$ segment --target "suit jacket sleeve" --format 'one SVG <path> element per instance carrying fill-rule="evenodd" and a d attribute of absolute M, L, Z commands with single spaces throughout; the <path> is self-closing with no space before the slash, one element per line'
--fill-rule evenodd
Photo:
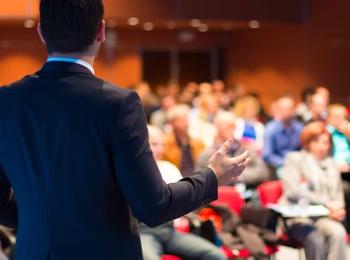
<path fill-rule="evenodd" d="M 5 226 L 12 227 L 14 227 L 13 228 L 17 226 L 18 217 L 17 208 L 10 184 L 5 174 L 2 166 L 0 164 L 0 224 Z"/>
<path fill-rule="evenodd" d="M 190 178 L 185 178 L 176 183 L 168 184 L 164 184 L 148 143 L 148 134 L 145 116 L 139 97 L 135 92 L 129 92 L 124 99 L 117 112 L 117 115 L 111 135 L 113 154 L 113 159 L 117 181 L 135 217 L 149 226 L 156 226 L 162 223 L 169 221 L 185 214 L 216 199 L 217 197 L 217 178 L 210 168 L 205 168 Z"/>

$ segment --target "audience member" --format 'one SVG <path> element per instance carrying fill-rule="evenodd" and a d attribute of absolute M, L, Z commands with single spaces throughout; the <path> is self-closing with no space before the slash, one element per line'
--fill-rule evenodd
<path fill-rule="evenodd" d="M 181 92 L 180 95 L 179 101 L 180 103 L 185 104 L 191 107 L 193 106 L 193 101 L 196 97 L 198 92 L 198 84 L 194 82 L 189 82 L 184 88 Z"/>
<path fill-rule="evenodd" d="M 188 132 L 189 128 L 189 116 L 190 108 L 185 105 L 176 105 L 169 110 L 167 114 L 168 123 L 171 127 L 171 130 L 166 137 L 165 145 L 164 160 L 168 161 L 176 165 L 180 170 L 182 174 L 186 177 L 192 175 L 196 160 L 198 159 L 200 155 L 204 148 L 204 144 L 200 141 L 190 137 Z"/>
<path fill-rule="evenodd" d="M 236 127 L 234 135 L 239 141 L 253 143 L 257 152 L 261 152 L 263 147 L 264 129 L 264 125 L 258 121 L 258 117 L 260 112 L 260 106 L 259 102 L 255 97 L 247 95 L 239 99 L 236 103 L 234 107 L 234 113 L 237 118 L 236 121 Z"/>
<path fill-rule="evenodd" d="M 140 234 L 142 249 L 144 260 L 160 260 L 163 253 L 164 254 L 172 254 L 186 259 L 219 260 L 226 259 L 220 249 L 206 239 L 200 237 L 190 233 L 186 234 L 180 233 L 175 230 L 172 222 L 169 222 L 156 227 L 151 228 L 141 223 L 140 226 Z M 164 151 L 164 136 L 162 132 L 159 128 L 153 126 L 149 126 L 149 141 L 151 150 L 156 161 L 163 179 L 167 183 L 171 183 L 179 181 L 182 177 L 176 166 L 162 159 Z"/>
<path fill-rule="evenodd" d="M 320 87 L 316 88 L 315 93 L 311 98 L 309 105 L 309 109 L 308 113 L 306 113 L 302 119 L 302 122 L 305 124 L 315 121 L 325 121 L 327 117 L 327 109 L 329 102 L 329 90 L 324 87 Z"/>
<path fill-rule="evenodd" d="M 158 98 L 152 91 L 149 84 L 146 82 L 142 81 L 135 86 L 135 90 L 139 96 L 142 102 L 143 107 L 147 118 L 147 123 L 148 121 L 149 123 L 151 114 L 157 109 L 159 108 L 159 102 Z"/>
<path fill-rule="evenodd" d="M 301 94 L 301 102 L 297 105 L 296 110 L 296 116 L 301 122 L 307 121 L 310 116 L 310 112 L 309 108 L 311 101 L 313 95 L 315 94 L 316 90 L 314 86 L 308 86 L 304 88 Z"/>
<path fill-rule="evenodd" d="M 322 217 L 310 219 L 294 219 L 290 221 L 290 235 L 304 246 L 307 260 L 317 260 L 321 259 L 336 260 L 346 260 L 346 232 L 343 226 L 340 222 L 344 220 L 345 215 L 344 204 L 344 198 L 341 186 L 341 181 L 339 172 L 330 154 L 332 147 L 331 136 L 327 130 L 326 125 L 322 122 L 312 122 L 305 127 L 301 134 L 302 151 L 288 154 L 283 169 L 282 179 L 284 184 L 284 194 L 281 203 L 286 203 L 291 205 L 300 204 L 312 204 L 323 205 L 328 208 L 330 212 L 328 217 Z"/>
<path fill-rule="evenodd" d="M 219 104 L 217 100 L 213 94 L 203 94 L 199 96 L 198 103 L 198 108 L 194 108 L 190 111 L 189 118 L 189 134 L 191 137 L 199 140 L 207 147 L 211 146 L 215 137 L 216 131 L 215 127 L 212 122 L 215 116 L 220 110 Z"/>
<path fill-rule="evenodd" d="M 343 182 L 343 188 L 345 196 L 346 206 L 346 216 L 345 225 L 348 232 L 350 232 L 350 124 L 347 120 L 347 114 L 346 107 L 340 104 L 334 104 L 329 107 L 328 112 L 328 129 L 331 134 L 333 143 L 333 157 L 341 174 Z"/>
<path fill-rule="evenodd" d="M 245 184 L 248 188 L 256 187 L 259 184 L 269 179 L 270 178 L 270 174 L 268 169 L 261 157 L 257 154 L 255 150 L 248 146 L 242 148 L 240 142 L 236 139 L 234 145 L 231 150 L 232 155 L 244 150 L 248 150 L 250 159 L 250 161 L 242 174 L 237 180 L 237 181 Z M 220 111 L 216 116 L 214 120 L 214 125 L 216 126 L 217 132 L 214 143 L 211 147 L 205 149 L 198 161 L 197 167 L 203 167 L 207 166 L 207 161 L 211 156 L 228 138 L 232 138 L 235 127 L 235 117 L 232 112 Z"/>
<path fill-rule="evenodd" d="M 299 136 L 302 129 L 303 125 L 294 118 L 294 100 L 290 97 L 281 97 L 276 104 L 276 119 L 270 122 L 266 125 L 263 152 L 263 157 L 267 164 L 273 167 L 278 173 L 278 169 L 283 165 L 284 159 L 288 152 L 295 151 L 300 149 L 300 143 Z"/>
<path fill-rule="evenodd" d="M 220 107 L 223 109 L 228 110 L 230 107 L 230 97 L 227 92 L 226 89 L 225 83 L 221 80 L 215 80 L 212 82 L 213 90 L 214 94 Z"/>
<path fill-rule="evenodd" d="M 161 100 L 161 107 L 157 110 L 152 113 L 151 116 L 150 120 L 150 124 L 156 126 L 161 129 L 164 130 L 165 126 L 167 122 L 166 114 L 169 109 L 177 104 L 177 102 L 174 96 L 169 95 L 164 97 Z"/>

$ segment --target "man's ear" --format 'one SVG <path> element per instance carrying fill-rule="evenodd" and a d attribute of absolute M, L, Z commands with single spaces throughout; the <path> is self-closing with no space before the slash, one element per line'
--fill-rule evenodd
<path fill-rule="evenodd" d="M 43 44 L 44 43 L 46 46 L 46 42 L 43 36 L 41 28 L 41 24 L 39 22 L 37 26 L 37 31 L 40 38 Z"/>
<path fill-rule="evenodd" d="M 105 20 L 101 20 L 101 21 L 98 28 L 96 37 L 96 41 L 99 43 L 103 43 L 104 42 L 106 38 L 105 27 Z"/>

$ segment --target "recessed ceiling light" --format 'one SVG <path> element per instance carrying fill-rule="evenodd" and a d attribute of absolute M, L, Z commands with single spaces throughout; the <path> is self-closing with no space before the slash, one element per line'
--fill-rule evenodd
<path fill-rule="evenodd" d="M 209 30 L 209 26 L 206 24 L 203 23 L 199 25 L 198 30 L 201 32 L 207 32 Z"/>
<path fill-rule="evenodd" d="M 256 29 L 260 27 L 260 22 L 256 20 L 251 20 L 250 22 L 249 20 L 248 26 L 253 29 Z"/>
<path fill-rule="evenodd" d="M 190 21 L 190 25 L 193 27 L 197 27 L 196 28 L 200 26 L 201 25 L 201 21 L 198 19 L 193 19 Z"/>
<path fill-rule="evenodd" d="M 147 23 L 144 23 L 143 27 L 145 31 L 152 31 L 154 28 L 154 24 L 150 22 L 145 22 Z"/>
<path fill-rule="evenodd" d="M 133 26 L 135 26 L 139 24 L 139 18 L 135 17 L 129 17 L 127 21 L 128 25 Z"/>
<path fill-rule="evenodd" d="M 35 21 L 31 19 L 28 19 L 24 21 L 24 27 L 27 28 L 33 28 L 35 25 Z"/>

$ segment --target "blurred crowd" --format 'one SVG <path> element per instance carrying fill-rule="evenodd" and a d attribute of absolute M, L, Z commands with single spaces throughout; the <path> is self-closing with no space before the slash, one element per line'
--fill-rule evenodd
<path fill-rule="evenodd" d="M 228 138 L 235 138 L 229 153 L 232 157 L 247 150 L 251 159 L 243 174 L 231 183 L 245 200 L 252 203 L 257 203 L 257 187 L 263 183 L 273 180 L 280 180 L 283 184 L 283 194 L 279 201 L 279 205 L 321 205 L 329 209 L 329 215 L 317 218 L 295 218 L 288 221 L 289 235 L 304 248 L 307 260 L 346 260 L 346 236 L 350 231 L 350 137 L 349 108 L 346 104 L 332 103 L 329 88 L 321 86 L 307 86 L 299 98 L 287 94 L 280 97 L 270 105 L 267 113 L 262 105 L 258 93 L 248 93 L 243 86 L 227 87 L 223 81 L 217 80 L 210 83 L 199 83 L 191 82 L 182 87 L 176 84 L 171 84 L 153 89 L 144 81 L 133 87 L 141 99 L 149 126 L 149 141 L 152 152 L 156 160 L 164 181 L 168 183 L 175 182 L 192 175 L 201 167 L 206 167 L 211 156 Z M 163 254 L 171 254 L 180 256 L 184 259 L 226 259 L 226 255 L 214 244 L 200 236 L 190 233 L 180 233 L 173 227 L 175 223 L 171 222 L 151 229 L 140 222 L 140 233 L 144 260 L 160 259 Z M 14 244 L 4 230 L 0 229 L 0 244 L 7 250 L 5 255 L 10 255 Z M 194 224 L 198 220 L 194 212 L 187 216 Z M 8 259 L 0 250 L 0 259 Z"/>
<path fill-rule="evenodd" d="M 172 171 L 177 168 L 177 176 L 174 181 L 180 179 L 179 174 L 183 177 L 192 175 L 198 167 L 205 167 L 210 157 L 226 139 L 233 137 L 235 141 L 230 153 L 234 156 L 245 150 L 249 151 L 251 161 L 241 176 L 232 183 L 246 200 L 253 200 L 259 184 L 272 180 L 281 180 L 284 186 L 284 191 L 279 203 L 288 205 L 313 204 L 325 206 L 330 211 L 329 216 L 315 219 L 295 219 L 288 224 L 292 235 L 305 249 L 307 260 L 322 259 L 346 259 L 346 229 L 349 234 L 350 209 L 345 207 L 349 204 L 350 190 L 350 135 L 349 108 L 344 104 L 332 104 L 329 89 L 323 86 L 307 86 L 299 98 L 287 94 L 280 97 L 271 104 L 267 113 L 262 105 L 258 93 L 248 93 L 243 86 L 227 88 L 223 81 L 217 80 L 210 83 L 199 83 L 191 82 L 182 87 L 176 84 L 171 84 L 154 90 L 145 82 L 136 85 L 135 89 L 141 98 L 150 128 L 150 137 L 151 147 L 157 161 L 161 163 L 160 168 L 164 178 L 168 183 Z M 155 249 L 143 239 L 143 248 Z M 163 242 L 158 241 L 161 245 L 165 246 Z M 149 249 L 143 253 L 149 254 Z M 145 231 L 149 236 L 149 230 Z M 151 257 L 146 259 L 156 259 Z"/>

